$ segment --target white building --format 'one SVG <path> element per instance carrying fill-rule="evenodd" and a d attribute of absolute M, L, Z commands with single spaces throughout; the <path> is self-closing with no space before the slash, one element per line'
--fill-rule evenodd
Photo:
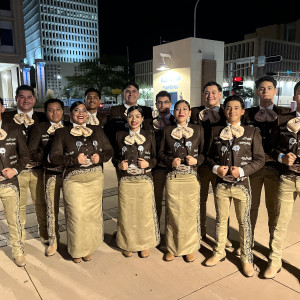
<path fill-rule="evenodd" d="M 67 68 L 68 71 L 75 70 L 76 65 L 81 62 L 88 60 L 92 60 L 99 57 L 98 15 L 98 0 L 23 0 L 25 30 L 26 50 L 26 63 L 29 66 L 35 65 L 36 69 L 37 86 L 40 99 L 44 99 L 46 89 L 52 89 L 55 95 L 60 95 L 61 91 L 58 87 L 64 87 L 67 82 L 61 73 L 65 73 L 62 68 Z M 72 64 L 74 66 L 66 67 L 66 63 Z M 72 72 L 66 75 L 75 75 Z"/>

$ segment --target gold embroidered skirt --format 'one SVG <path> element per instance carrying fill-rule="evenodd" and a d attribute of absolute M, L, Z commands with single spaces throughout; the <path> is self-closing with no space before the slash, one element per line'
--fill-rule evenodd
<path fill-rule="evenodd" d="M 100 166 L 90 169 L 84 169 L 76 170 L 68 174 L 64 181 L 63 190 L 64 194 L 67 232 L 67 243 L 68 251 L 73 258 L 83 257 L 93 252 L 102 244 L 103 238 L 102 196 L 103 188 L 103 181 L 104 177 Z"/>
<path fill-rule="evenodd" d="M 119 184 L 119 192 L 118 205 L 119 211 L 117 237 L 117 246 L 123 250 L 134 251 L 140 251 L 152 248 L 158 245 L 160 241 L 160 237 L 157 218 L 152 180 L 147 176 L 134 176 L 130 177 L 122 177 Z"/>
<path fill-rule="evenodd" d="M 199 200 L 200 186 L 196 176 L 191 174 L 183 174 L 177 173 L 176 176 L 167 176 L 166 187 L 166 207 L 167 211 L 166 228 L 166 240 L 167 250 L 176 256 L 181 256 L 194 253 L 200 248 L 201 235 L 200 228 L 200 205 Z"/>

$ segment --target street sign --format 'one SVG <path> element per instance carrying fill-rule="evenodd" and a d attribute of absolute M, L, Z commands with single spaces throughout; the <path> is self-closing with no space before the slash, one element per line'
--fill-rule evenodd
<path fill-rule="evenodd" d="M 258 67 L 260 67 L 265 66 L 266 61 L 266 57 L 264 56 L 258 56 Z"/>
<path fill-rule="evenodd" d="M 282 56 L 280 55 L 275 55 L 277 56 L 272 56 L 266 57 L 266 63 L 274 63 L 282 61 Z"/>

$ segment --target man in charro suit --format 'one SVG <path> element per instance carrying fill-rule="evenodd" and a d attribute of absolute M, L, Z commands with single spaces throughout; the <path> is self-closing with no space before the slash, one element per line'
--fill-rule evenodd
<path fill-rule="evenodd" d="M 159 115 L 153 119 L 153 127 L 155 135 L 156 141 L 156 153 L 158 153 L 163 133 L 162 132 L 164 127 L 169 124 L 174 125 L 175 123 L 175 119 L 173 115 L 172 115 L 170 111 L 172 103 L 171 100 L 171 95 L 166 91 L 160 91 L 156 96 L 156 105 Z M 166 179 L 167 171 L 167 167 L 161 162 L 157 161 L 157 165 L 152 169 L 152 174 L 153 178 L 155 199 L 158 219 L 160 223 L 160 221 L 162 210 L 162 204 Z"/>
<path fill-rule="evenodd" d="M 278 193 L 276 223 L 273 235 L 270 238 L 270 250 L 268 266 L 264 273 L 264 277 L 268 279 L 274 278 L 281 269 L 282 263 L 282 258 L 283 244 L 287 229 L 292 213 L 295 200 L 300 194 L 300 81 L 294 86 L 294 99 L 297 104 L 297 111 L 292 112 L 278 116 L 278 127 L 272 133 L 275 137 L 277 142 L 273 152 L 273 157 L 278 163 L 278 167 L 280 175 L 278 186 Z"/>
<path fill-rule="evenodd" d="M 205 99 L 205 105 L 197 107 L 193 107 L 191 110 L 191 123 L 203 125 L 204 131 L 205 141 L 204 146 L 204 153 L 207 153 L 207 149 L 212 127 L 217 126 L 221 126 L 226 124 L 226 119 L 223 108 L 220 104 L 220 101 L 222 97 L 222 88 L 217 82 L 211 81 L 206 84 L 203 88 L 203 92 Z M 209 187 L 210 182 L 214 188 L 216 184 L 216 174 L 213 173 L 207 163 L 206 161 L 199 167 L 198 171 L 200 182 L 200 193 L 201 235 L 203 239 L 206 237 L 206 207 L 208 195 Z M 226 242 L 226 247 L 231 247 L 232 245 L 228 239 Z"/>
<path fill-rule="evenodd" d="M 129 107 L 136 105 L 140 94 L 139 91 L 139 86 L 134 82 L 129 81 L 124 84 L 122 88 L 122 96 L 124 100 L 124 104 L 115 106 L 112 106 L 110 111 L 109 120 L 106 127 L 106 133 L 112 145 L 116 144 L 115 143 L 115 137 L 117 131 L 127 131 L 128 129 L 127 116 L 126 112 Z M 143 129 L 148 130 L 153 130 L 152 121 L 152 111 L 150 107 L 145 106 L 141 106 L 143 110 L 144 116 Z"/>
<path fill-rule="evenodd" d="M 217 183 L 214 190 L 217 214 L 216 227 L 216 245 L 212 256 L 204 264 L 209 267 L 214 266 L 225 258 L 226 254 L 225 249 L 230 204 L 231 200 L 234 202 L 236 214 L 239 225 L 239 231 L 241 250 L 241 259 L 243 272 L 248 278 L 254 275 L 252 247 L 252 237 L 250 220 L 251 194 L 249 183 L 249 176 L 263 167 L 264 163 L 264 151 L 262 145 L 261 137 L 257 128 L 249 126 L 242 126 L 240 120 L 245 111 L 244 101 L 239 96 L 230 96 L 224 100 L 224 110 L 227 121 L 227 126 L 219 126 L 213 127 L 208 151 L 207 160 L 214 173 L 217 174 Z"/>
<path fill-rule="evenodd" d="M 20 189 L 20 219 L 22 227 L 22 238 L 24 244 L 26 237 L 25 229 L 26 217 L 26 210 L 28 194 L 28 189 L 29 187 L 32 199 L 35 206 L 36 214 L 39 227 L 39 232 L 42 242 L 46 242 L 48 240 L 46 216 L 46 208 L 44 199 L 43 184 L 43 171 L 40 165 L 34 162 L 30 161 L 26 166 L 24 170 L 18 174 L 18 177 Z M 15 100 L 17 103 L 17 110 L 10 111 L 3 113 L 3 120 L 10 124 L 18 124 L 26 139 L 26 143 L 28 143 L 31 133 L 33 124 L 39 123 L 47 120 L 45 113 L 34 111 L 33 107 L 36 102 L 36 99 L 33 88 L 27 85 L 21 85 L 16 90 Z"/>
<path fill-rule="evenodd" d="M 24 245 L 22 241 L 22 231 L 20 219 L 20 206 L 19 187 L 17 175 L 21 172 L 29 161 L 29 155 L 24 135 L 23 135 L 20 127 L 13 124 L 8 124 L 5 120 L 1 120 L 2 114 L 5 109 L 3 105 L 3 101 L 0 97 L 0 168 L 1 173 L 0 178 L 0 197 L 3 204 L 9 229 L 10 243 L 12 250 L 12 254 L 14 261 L 17 266 L 22 267 L 26 265 L 26 261 L 24 255 Z"/>
<path fill-rule="evenodd" d="M 44 181 L 45 200 L 47 211 L 47 229 L 49 240 L 49 245 L 45 251 L 45 256 L 51 256 L 55 254 L 57 249 L 59 237 L 59 229 L 58 218 L 59 208 L 60 192 L 62 188 L 62 177 L 63 167 L 58 167 L 52 164 L 49 160 L 49 155 L 52 143 L 57 128 L 61 128 L 70 124 L 68 121 L 63 121 L 64 103 L 59 99 L 49 99 L 44 104 L 44 108 L 48 121 L 35 124 L 32 129 L 32 133 L 28 144 L 31 160 L 42 164 L 44 171 Z"/>
<path fill-rule="evenodd" d="M 247 125 L 251 125 L 259 128 L 265 153 L 265 165 L 262 169 L 250 176 L 250 180 L 252 196 L 252 202 L 250 214 L 253 238 L 254 243 L 254 233 L 258 215 L 262 186 L 264 184 L 266 206 L 268 213 L 268 223 L 270 235 L 272 235 L 275 223 L 275 214 L 277 194 L 278 178 L 278 173 L 276 169 L 276 163 L 271 154 L 275 142 L 274 138 L 271 134 L 272 130 L 277 127 L 277 116 L 281 114 L 290 112 L 290 108 L 276 106 L 273 102 L 277 92 L 277 81 L 271 76 L 266 75 L 255 81 L 256 91 L 260 101 L 260 105 L 255 107 L 248 108 L 245 112 L 243 124 Z"/>
<path fill-rule="evenodd" d="M 99 108 L 100 103 L 101 105 L 101 97 L 100 92 L 96 89 L 92 87 L 85 91 L 85 102 L 87 107 L 88 113 L 88 117 L 87 124 L 96 125 L 100 125 L 102 128 L 106 125 L 107 121 L 107 115 L 103 113 L 100 113 Z"/>

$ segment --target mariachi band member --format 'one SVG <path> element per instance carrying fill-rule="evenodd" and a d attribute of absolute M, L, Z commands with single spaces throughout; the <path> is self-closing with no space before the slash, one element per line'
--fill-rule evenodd
<path fill-rule="evenodd" d="M 47 226 L 49 246 L 46 248 L 45 255 L 50 257 L 56 253 L 59 237 L 59 227 L 58 220 L 59 208 L 60 192 L 62 188 L 62 175 L 63 167 L 53 165 L 49 160 L 49 155 L 55 132 L 59 128 L 70 125 L 69 121 L 63 121 L 64 107 L 63 101 L 56 99 L 49 99 L 43 104 L 48 121 L 39 123 L 33 126 L 31 135 L 28 147 L 32 161 L 42 163 L 44 171 L 44 190 L 47 213 Z"/>
<path fill-rule="evenodd" d="M 5 109 L 2 98 L 0 98 L 0 168 L 1 172 L 0 177 L 0 196 L 6 216 L 9 230 L 10 243 L 12 250 L 12 256 L 14 261 L 17 266 L 22 267 L 26 265 L 26 262 L 24 254 L 24 245 L 22 239 L 22 231 L 20 219 L 20 208 L 19 185 L 17 176 L 25 167 L 25 166 L 29 161 L 29 155 L 25 139 L 19 126 L 7 123 L 5 120 L 2 120 L 2 114 Z"/>
<path fill-rule="evenodd" d="M 127 131 L 119 131 L 116 135 L 116 147 L 113 162 L 114 166 L 119 169 L 119 183 L 118 206 L 119 214 L 116 241 L 118 247 L 122 249 L 124 257 L 131 257 L 133 252 L 139 252 L 140 258 L 145 258 L 149 256 L 149 249 L 158 245 L 160 241 L 160 237 L 154 197 L 153 184 L 151 170 L 156 164 L 156 156 L 155 136 L 153 132 L 142 129 L 141 126 L 144 119 L 143 110 L 140 106 L 131 106 L 128 110 L 127 116 L 129 128 Z"/>
<path fill-rule="evenodd" d="M 24 253 L 24 245 L 22 239 L 22 229 L 20 219 L 20 199 L 19 184 L 17 175 L 24 169 L 29 160 L 29 155 L 24 135 L 22 133 L 20 126 L 10 124 L 4 120 L 2 120 L 2 114 L 5 109 L 2 98 L 0 98 L 0 168 L 1 172 L 0 177 L 0 195 L 5 213 L 9 231 L 9 236 L 13 260 L 18 267 L 24 267 L 26 264 Z"/>
<path fill-rule="evenodd" d="M 277 117 L 278 115 L 290 112 L 290 108 L 277 106 L 274 103 L 274 98 L 277 93 L 277 81 L 272 76 L 266 75 L 259 78 L 255 81 L 256 93 L 260 101 L 259 106 L 254 106 L 246 109 L 242 123 L 246 125 L 251 125 L 258 127 L 262 138 L 262 142 L 265 153 L 265 164 L 262 169 L 250 176 L 250 180 L 252 197 L 252 202 L 250 214 L 253 238 L 253 247 L 254 245 L 254 236 L 255 228 L 258 216 L 258 212 L 260 203 L 262 187 L 264 184 L 265 196 L 265 203 L 268 214 L 268 224 L 270 236 L 271 236 L 274 229 L 276 217 L 276 205 L 278 181 L 278 172 L 276 168 L 276 162 L 272 156 L 272 152 L 274 145 L 274 139 L 270 131 L 275 130 L 278 125 Z"/>
<path fill-rule="evenodd" d="M 173 115 L 172 115 L 170 111 L 172 104 L 171 99 L 171 95 L 166 91 L 160 91 L 156 96 L 156 105 L 158 112 L 158 116 L 153 119 L 153 129 L 155 134 L 156 144 L 156 153 L 158 153 L 163 133 L 163 128 L 170 124 L 175 125 L 175 119 Z M 162 212 L 162 205 L 164 193 L 166 178 L 168 171 L 166 166 L 161 162 L 157 158 L 157 164 L 152 170 L 152 174 L 153 178 L 155 199 L 158 219 L 160 224 L 160 220 Z"/>
<path fill-rule="evenodd" d="M 74 263 L 80 263 L 82 257 L 84 261 L 88 261 L 92 259 L 92 252 L 96 250 L 101 244 L 103 240 L 102 194 L 103 190 L 103 178 L 102 165 L 112 157 L 113 151 L 109 141 L 100 126 L 86 125 L 86 121 L 88 116 L 86 105 L 80 101 L 75 101 L 70 108 L 70 113 L 73 124 L 56 130 L 50 153 L 50 162 L 57 166 L 64 166 L 63 179 L 63 193 L 65 204 L 65 208 L 67 227 L 67 242 L 68 250 Z"/>
<path fill-rule="evenodd" d="M 43 181 L 43 171 L 42 167 L 38 162 L 30 161 L 18 176 L 20 191 L 20 217 L 22 228 L 22 235 L 23 243 L 25 243 L 26 237 L 25 227 L 26 219 L 26 209 L 28 197 L 28 188 L 30 191 L 31 197 L 35 207 L 36 216 L 38 222 L 40 239 L 45 244 L 48 240 L 46 213 L 46 205 L 44 200 Z M 32 129 L 33 124 L 39 123 L 47 120 L 45 113 L 34 111 L 33 108 L 36 102 L 36 98 L 32 87 L 27 85 L 21 85 L 16 90 L 15 100 L 17 104 L 17 109 L 3 113 L 3 120 L 10 124 L 18 124 L 20 127 L 22 132 L 26 137 L 26 143 L 28 144 Z"/>
<path fill-rule="evenodd" d="M 226 126 L 226 118 L 224 114 L 223 106 L 220 105 L 220 101 L 222 98 L 222 88 L 217 82 L 211 81 L 204 85 L 203 89 L 203 93 L 205 101 L 205 105 L 200 106 L 191 108 L 191 123 L 196 124 L 202 125 L 204 132 L 205 141 L 204 144 L 204 153 L 207 153 L 207 149 L 210 137 L 211 132 L 211 128 L 215 126 Z M 209 184 L 211 183 L 213 189 L 216 184 L 216 179 L 217 175 L 212 172 L 209 166 L 205 160 L 204 163 L 198 168 L 198 172 L 200 184 L 200 211 L 201 233 L 202 239 L 206 239 L 206 223 L 207 203 L 209 188 Z M 232 243 L 228 240 L 226 242 L 226 247 L 231 247 Z"/>
<path fill-rule="evenodd" d="M 107 122 L 107 115 L 103 113 L 100 113 L 99 108 L 99 107 L 101 103 L 101 96 L 100 91 L 92 87 L 88 88 L 85 92 L 85 102 L 87 107 L 88 113 L 88 117 L 87 124 L 94 125 L 100 125 L 103 129 Z"/>
<path fill-rule="evenodd" d="M 112 145 L 115 143 L 115 139 L 117 131 L 128 131 L 127 112 L 129 107 L 138 105 L 137 102 L 140 95 L 139 90 L 139 86 L 134 82 L 129 81 L 125 83 L 122 87 L 122 96 L 124 103 L 120 105 L 112 106 L 110 110 L 109 118 L 108 122 L 105 127 L 105 131 Z M 152 111 L 150 107 L 145 106 L 141 106 L 143 113 L 144 118 L 143 125 L 143 129 L 152 130 Z"/>
<path fill-rule="evenodd" d="M 169 125 L 164 128 L 159 153 L 159 160 L 168 167 L 168 173 L 166 183 L 166 242 L 167 252 L 164 258 L 165 261 L 172 261 L 175 256 L 185 256 L 185 262 L 193 262 L 195 259 L 194 253 L 200 248 L 201 235 L 200 228 L 200 211 L 199 198 L 200 188 L 197 176 L 197 169 L 204 161 L 203 149 L 204 143 L 204 132 L 202 127 L 188 122 L 191 112 L 189 103 L 184 100 L 178 100 L 174 106 L 174 116 L 176 121 L 176 125 Z"/>
<path fill-rule="evenodd" d="M 268 279 L 274 278 L 281 269 L 282 263 L 282 258 L 283 244 L 289 222 L 292 214 L 294 203 L 300 192 L 299 188 L 300 176 L 300 81 L 294 87 L 294 99 L 297 104 L 297 110 L 288 114 L 278 115 L 278 126 L 276 132 L 272 132 L 277 142 L 273 153 L 273 157 L 278 163 L 278 167 L 280 174 L 278 188 L 277 211 L 275 229 L 273 235 L 270 240 L 270 250 L 268 266 L 264 273 L 264 277 Z"/>
<path fill-rule="evenodd" d="M 205 263 L 206 266 L 211 267 L 224 260 L 226 255 L 225 248 L 228 226 L 227 219 L 228 221 L 231 200 L 234 202 L 236 214 L 239 225 L 239 231 L 241 251 L 241 258 L 243 273 L 248 277 L 254 276 L 252 246 L 252 237 L 250 221 L 251 195 L 249 180 L 249 176 L 260 169 L 264 164 L 264 153 L 258 128 L 250 126 L 241 126 L 240 120 L 245 111 L 244 101 L 239 97 L 234 95 L 225 99 L 224 104 L 224 112 L 227 119 L 227 126 L 221 126 L 213 127 L 208 151 L 207 160 L 211 167 L 213 172 L 218 175 L 217 180 L 217 184 L 214 190 L 215 196 L 217 214 L 216 225 L 216 245 L 214 249 L 213 254 Z"/>

